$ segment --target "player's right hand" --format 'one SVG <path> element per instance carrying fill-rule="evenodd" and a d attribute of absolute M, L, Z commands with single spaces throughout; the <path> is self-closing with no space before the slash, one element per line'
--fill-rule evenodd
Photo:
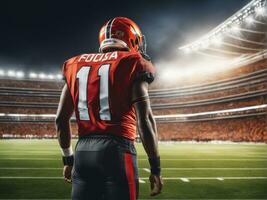
<path fill-rule="evenodd" d="M 63 173 L 64 179 L 66 182 L 71 183 L 72 180 L 71 179 L 72 168 L 74 167 L 66 165 L 65 165 L 63 169 Z"/>
<path fill-rule="evenodd" d="M 150 182 L 151 191 L 150 196 L 155 196 L 161 193 L 161 192 L 163 185 L 162 177 L 160 176 L 155 175 L 151 174 L 149 178 Z"/>

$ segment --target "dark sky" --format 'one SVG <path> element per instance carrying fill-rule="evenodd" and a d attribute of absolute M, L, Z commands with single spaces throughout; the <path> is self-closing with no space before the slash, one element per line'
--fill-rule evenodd
<path fill-rule="evenodd" d="M 1 2 L 0 13 L 0 69 L 14 69 L 31 70 L 47 72 L 58 72 L 64 60 L 70 57 L 81 53 L 98 51 L 98 32 L 103 23 L 110 18 L 117 16 L 125 16 L 131 18 L 140 26 L 148 41 L 148 51 L 154 61 L 168 59 L 171 57 L 176 56 L 178 47 L 189 42 L 196 39 L 210 30 L 223 21 L 249 2 L 249 0 L 171 0 L 115 1 L 91 0 L 83 1 L 39 0 L 29 1 L 31 0 L 10 0 Z"/>

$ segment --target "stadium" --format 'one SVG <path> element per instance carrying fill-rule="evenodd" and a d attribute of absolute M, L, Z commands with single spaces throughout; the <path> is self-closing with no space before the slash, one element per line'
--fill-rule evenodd
<path fill-rule="evenodd" d="M 267 22 L 267 0 L 253 0 L 220 24 L 204 35 L 178 48 L 179 59 L 172 60 L 155 63 L 159 67 L 156 79 L 152 84 L 149 92 L 153 113 L 157 122 L 162 162 L 162 175 L 164 179 L 164 190 L 162 194 L 156 197 L 149 197 L 149 186 L 148 177 L 150 172 L 146 156 L 141 144 L 137 139 L 138 163 L 140 181 L 140 199 L 267 199 Z M 64 84 L 61 73 L 45 73 L 36 71 L 28 72 L 13 70 L 0 69 L 0 199 L 69 199 L 71 186 L 63 182 L 62 171 L 61 154 L 57 143 L 54 123 L 61 90 Z M 74 116 L 71 125 L 74 142 L 77 142 L 77 127 Z M 182 65 L 186 68 L 176 68 Z"/>

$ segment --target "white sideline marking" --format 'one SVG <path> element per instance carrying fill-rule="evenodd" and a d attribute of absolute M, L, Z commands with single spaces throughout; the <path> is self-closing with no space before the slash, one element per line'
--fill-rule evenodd
<path fill-rule="evenodd" d="M 246 167 L 242 168 L 215 168 L 217 167 L 212 168 L 208 168 L 202 167 L 204 168 L 200 167 L 202 168 L 161 168 L 164 170 L 186 170 L 184 171 L 189 170 L 267 170 L 267 168 L 244 168 Z"/>
<path fill-rule="evenodd" d="M 59 168 L 47 167 L 48 168 L 44 167 L 26 167 L 28 168 L 24 167 L 26 168 L 22 167 L 10 167 L 12 168 L 6 167 L 0 167 L 1 170 L 56 170 L 63 169 L 63 167 Z"/>
<path fill-rule="evenodd" d="M 180 178 L 180 180 L 182 180 L 184 182 L 190 182 L 188 178 Z"/>
<path fill-rule="evenodd" d="M 45 199 L 40 198 L 36 199 L 22 199 L 16 198 L 16 200 L 71 200 L 69 199 L 49 199 L 45 198 Z M 210 199 L 206 199 L 202 198 L 200 199 L 179 199 L 175 198 L 177 199 L 158 199 L 161 200 L 212 200 Z M 266 200 L 264 199 L 212 199 L 215 200 Z M 14 200 L 12 199 L 0 199 L 1 200 Z M 138 199 L 141 200 L 152 200 L 150 199 Z"/>
<path fill-rule="evenodd" d="M 267 179 L 267 177 L 220 177 L 223 178 L 225 180 L 251 180 L 256 179 L 254 180 L 259 179 Z M 217 180 L 217 177 L 188 177 L 185 179 L 194 180 Z M 164 180 L 180 180 L 185 177 L 165 177 Z M 146 177 L 142 177 L 142 179 L 149 179 Z"/>
<path fill-rule="evenodd" d="M 221 181 L 225 180 L 223 178 L 219 177 L 218 176 L 217 180 Z"/>
<path fill-rule="evenodd" d="M 42 176 L 38 177 L 18 176 L 0 176 L 0 179 L 63 179 L 63 177 L 40 177 Z M 165 177 L 164 180 L 180 180 L 184 179 L 193 180 L 218 180 L 218 177 L 189 177 L 185 178 L 183 177 Z M 220 177 L 223 178 L 225 180 L 246 180 L 267 179 L 267 177 Z M 150 178 L 146 177 L 140 177 L 140 179 L 144 180 L 148 180 Z"/>
<path fill-rule="evenodd" d="M 144 180 L 140 179 L 139 178 L 139 183 L 146 183 Z"/>
<path fill-rule="evenodd" d="M 45 158 L 31 158 L 27 157 L 29 158 L 25 157 L 26 158 L 23 157 L 21 158 L 0 158 L 0 160 L 44 160 L 48 161 L 55 160 L 61 160 L 59 159 Z"/>
<path fill-rule="evenodd" d="M 200 170 L 245 170 L 267 170 L 267 168 L 233 168 L 218 168 L 214 167 L 216 168 L 160 168 L 163 170 L 179 170 L 183 171 Z M 61 167 L 0 167 L 1 170 L 60 170 L 63 168 Z M 137 169 L 142 169 L 147 172 L 150 173 L 150 170 L 147 168 L 139 168 Z"/>
<path fill-rule="evenodd" d="M 267 158 L 260 158 L 262 159 L 256 158 L 224 158 L 200 159 L 188 158 L 190 159 L 176 158 L 170 158 L 168 159 L 160 159 L 163 161 L 182 161 L 219 161 L 217 160 L 226 161 L 267 161 Z M 0 158 L 0 160 L 55 160 L 59 161 L 61 159 L 57 158 L 34 158 L 24 157 L 20 157 L 18 158 Z M 138 159 L 138 161 L 147 161 L 147 159 Z"/>
<path fill-rule="evenodd" d="M 71 200 L 69 199 L 50 199 L 44 198 L 46 199 L 41 198 L 29 199 L 20 199 L 16 198 L 16 200 Z M 161 200 L 212 200 L 210 199 L 203 199 L 205 198 L 197 199 L 179 199 L 175 198 L 177 199 L 158 199 Z M 264 199 L 212 199 L 215 200 L 266 200 Z M 11 199 L 0 199 L 1 200 L 13 200 Z M 152 200 L 150 199 L 138 199 L 141 200 Z"/>
<path fill-rule="evenodd" d="M 198 159 L 190 158 L 186 159 L 182 158 L 171 158 L 167 159 L 162 159 L 160 160 L 171 161 L 177 161 L 175 160 L 184 161 L 216 161 L 220 160 L 225 161 L 244 161 L 253 160 L 257 161 L 255 160 L 262 161 L 267 161 L 267 158 L 256 159 L 254 158 L 218 158 Z M 146 159 L 139 159 L 138 160 L 142 161 L 144 160 L 148 160 Z"/>
<path fill-rule="evenodd" d="M 63 179 L 63 177 L 51 177 L 53 176 L 49 177 L 22 177 L 8 176 L 1 176 L 0 179 Z"/>
<path fill-rule="evenodd" d="M 143 168 L 143 170 L 149 173 L 150 173 L 150 169 L 146 168 Z"/>

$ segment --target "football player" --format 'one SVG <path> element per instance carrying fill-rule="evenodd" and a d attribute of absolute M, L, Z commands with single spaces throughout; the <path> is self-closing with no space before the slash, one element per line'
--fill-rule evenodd
<path fill-rule="evenodd" d="M 69 59 L 64 63 L 63 72 L 66 82 L 63 88 L 57 112 L 56 125 L 59 143 L 62 149 L 64 167 L 63 172 L 65 180 L 72 183 L 72 199 L 79 200 L 136 200 L 138 196 L 139 181 L 135 147 L 133 142 L 136 138 L 136 122 L 138 126 L 138 131 L 150 164 L 151 174 L 149 178 L 151 189 L 151 196 L 157 195 L 161 192 L 163 184 L 161 176 L 160 159 L 158 148 L 158 144 L 156 124 L 151 110 L 148 92 L 148 86 L 154 79 L 155 70 L 146 53 L 146 47 L 145 38 L 136 24 L 130 19 L 123 17 L 117 17 L 104 24 L 99 33 L 100 53 L 83 54 Z M 79 138 L 75 150 L 75 159 L 71 146 L 70 120 L 74 111 L 78 126 L 78 134 Z"/>

